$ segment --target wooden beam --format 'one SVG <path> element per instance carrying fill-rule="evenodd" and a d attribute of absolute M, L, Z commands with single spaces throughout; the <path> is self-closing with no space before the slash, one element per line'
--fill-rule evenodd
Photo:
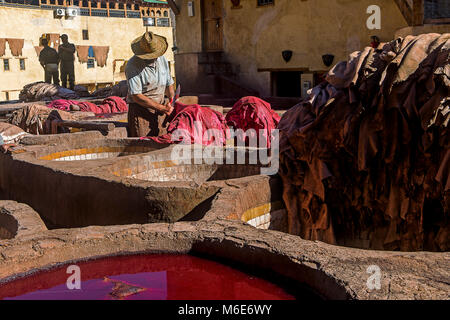
<path fill-rule="evenodd" d="M 423 25 L 424 17 L 424 0 L 414 0 L 413 3 L 413 19 L 412 23 L 414 26 L 418 26 Z"/>
<path fill-rule="evenodd" d="M 174 0 L 167 0 L 169 7 L 171 8 L 175 15 L 181 14 L 180 13 L 180 11 Z"/>
<path fill-rule="evenodd" d="M 413 8 L 410 7 L 407 1 L 408 0 L 395 0 L 395 4 L 396 3 L 405 19 L 410 27 L 413 23 Z"/>

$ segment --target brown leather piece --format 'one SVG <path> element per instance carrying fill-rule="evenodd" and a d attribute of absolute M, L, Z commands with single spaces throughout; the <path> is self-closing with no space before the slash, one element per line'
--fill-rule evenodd
<path fill-rule="evenodd" d="M 85 63 L 88 61 L 89 47 L 90 46 L 77 45 L 76 48 L 78 58 L 80 63 Z"/>
<path fill-rule="evenodd" d="M 96 61 L 97 61 L 97 65 L 100 67 L 104 67 L 106 64 L 107 59 L 109 50 L 109 46 L 93 46 L 93 49 Z"/>
<path fill-rule="evenodd" d="M 22 56 L 22 51 L 24 44 L 24 39 L 17 39 L 9 38 L 5 40 L 7 40 L 12 54 L 14 56 Z"/>
<path fill-rule="evenodd" d="M 5 55 L 6 47 L 6 39 L 4 38 L 0 38 L 0 57 L 4 55 Z"/>
<path fill-rule="evenodd" d="M 450 191 L 450 147 L 448 129 L 450 118 L 450 34 L 426 34 L 397 39 L 376 49 L 370 48 L 352 54 L 347 62 L 340 62 L 326 75 L 326 81 L 312 89 L 309 96 L 285 113 L 278 127 L 280 131 L 280 174 L 283 180 L 283 197 L 288 213 L 289 232 L 310 240 L 320 240 L 328 243 L 374 249 L 412 251 L 418 250 L 445 251 L 450 249 L 449 227 Z"/>
<path fill-rule="evenodd" d="M 56 50 L 58 50 L 58 48 L 61 43 L 60 34 L 53 33 L 49 33 L 51 34 L 48 34 L 48 45 Z"/>
<path fill-rule="evenodd" d="M 41 46 L 34 46 L 37 56 L 38 58 L 40 54 L 40 53 L 43 49 L 45 47 Z"/>

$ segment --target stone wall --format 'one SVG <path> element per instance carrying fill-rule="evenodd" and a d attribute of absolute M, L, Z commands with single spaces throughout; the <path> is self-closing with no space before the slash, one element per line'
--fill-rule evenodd
<path fill-rule="evenodd" d="M 128 60 L 133 54 L 129 43 L 146 31 L 141 18 L 115 18 L 80 16 L 71 20 L 54 18 L 53 11 L 49 10 L 4 7 L 0 7 L 0 23 L 2 27 L 0 31 L 0 38 L 15 38 L 24 39 L 24 45 L 22 56 L 18 57 L 12 56 L 7 43 L 6 48 L 6 54 L 0 58 L 0 101 L 5 100 L 5 91 L 11 91 L 9 95 L 10 100 L 18 99 L 19 92 L 25 84 L 44 80 L 44 71 L 40 64 L 34 47 L 39 45 L 39 40 L 42 35 L 48 33 L 67 34 L 70 42 L 76 45 L 103 46 L 110 46 L 106 66 L 88 69 L 86 63 L 80 63 L 75 55 L 75 70 L 76 84 L 96 84 L 117 82 L 124 79 L 124 72 L 120 73 L 120 68 L 125 61 L 117 61 L 114 71 L 114 60 Z M 173 66 L 174 58 L 172 50 L 173 44 L 173 32 L 171 27 L 149 27 L 149 30 L 167 38 L 169 45 L 165 56 Z M 10 71 L 3 71 L 3 62 L 5 58 L 9 59 Z M 24 58 L 26 70 L 21 71 L 19 65 L 19 58 Z M 89 40 L 83 40 L 82 33 L 83 28 L 89 31 Z M 172 65 L 172 76 L 175 76 L 175 69 Z"/>

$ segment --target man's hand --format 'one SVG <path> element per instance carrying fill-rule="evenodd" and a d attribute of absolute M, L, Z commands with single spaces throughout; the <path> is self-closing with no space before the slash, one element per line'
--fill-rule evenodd
<path fill-rule="evenodd" d="M 142 94 L 136 94 L 131 96 L 134 102 L 145 108 L 152 109 L 157 111 L 161 113 L 168 114 L 172 113 L 173 109 L 173 108 L 169 103 L 165 105 L 157 103 L 157 102 L 150 98 Z"/>
<path fill-rule="evenodd" d="M 168 102 L 165 106 L 166 110 L 164 112 L 168 117 L 174 110 L 174 108 L 170 102 Z"/>

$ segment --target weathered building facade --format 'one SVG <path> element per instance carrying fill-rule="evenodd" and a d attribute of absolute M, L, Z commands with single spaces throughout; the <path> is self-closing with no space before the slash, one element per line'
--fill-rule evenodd
<path fill-rule="evenodd" d="M 177 78 L 186 90 L 197 93 L 218 93 L 224 95 L 238 87 L 247 89 L 237 94 L 256 92 L 263 97 L 273 96 L 292 97 L 304 96 L 307 89 L 321 81 L 321 75 L 338 61 L 347 59 L 347 54 L 371 45 L 371 36 L 377 36 L 381 42 L 393 40 L 395 36 L 426 32 L 449 32 L 447 1 L 385 0 L 214 0 L 170 0 L 169 3 L 177 13 L 177 52 L 175 57 L 177 68 Z M 368 26 L 375 23 L 375 29 Z M 223 86 L 217 92 L 217 85 Z"/>
<path fill-rule="evenodd" d="M 75 68 L 76 84 L 87 85 L 91 90 L 96 87 L 114 83 L 125 79 L 124 70 L 124 64 L 133 55 L 130 46 L 130 42 L 147 30 L 143 23 L 143 18 L 151 18 L 148 30 L 168 38 L 169 48 L 165 55 L 170 64 L 174 76 L 173 38 L 172 23 L 170 16 L 170 9 L 165 1 L 154 0 L 132 1 L 92 1 L 62 0 L 0 0 L 0 22 L 2 26 L 0 30 L 0 101 L 17 99 L 20 91 L 24 85 L 32 82 L 44 80 L 44 72 L 38 60 L 38 54 L 41 49 L 40 44 L 40 38 L 47 37 L 50 41 L 50 45 L 56 48 L 59 44 L 59 35 L 67 34 L 70 42 L 75 44 L 77 48 L 75 55 Z M 75 14 L 69 13 L 69 9 L 75 9 Z M 102 53 L 102 58 L 98 52 Z"/>

